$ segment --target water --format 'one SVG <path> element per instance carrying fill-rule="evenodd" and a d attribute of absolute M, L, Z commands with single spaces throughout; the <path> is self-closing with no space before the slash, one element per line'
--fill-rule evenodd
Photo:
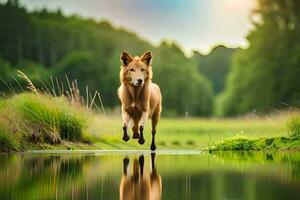
<path fill-rule="evenodd" d="M 252 153 L 232 152 L 211 154 L 194 151 L 163 151 L 152 154 L 147 151 L 106 151 L 79 151 L 75 153 L 63 152 L 39 152 L 9 155 L 0 154 L 0 199 L 100 199 L 107 200 L 122 199 L 164 199 L 168 200 L 201 199 L 273 199 L 300 199 L 300 152 L 262 153 Z"/>

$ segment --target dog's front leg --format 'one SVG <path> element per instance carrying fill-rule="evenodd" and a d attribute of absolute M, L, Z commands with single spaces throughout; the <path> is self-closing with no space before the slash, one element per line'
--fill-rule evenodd
<path fill-rule="evenodd" d="M 128 128 L 130 128 L 131 120 L 130 116 L 126 113 L 128 112 L 122 112 L 122 117 L 124 125 L 123 126 L 123 136 L 122 138 L 126 143 L 130 138 L 127 132 Z"/>
<path fill-rule="evenodd" d="M 145 123 L 148 117 L 148 112 L 143 112 L 141 116 L 141 118 L 139 124 L 140 136 L 138 142 L 140 144 L 144 144 L 145 142 L 145 140 L 143 136 L 143 132 Z"/>

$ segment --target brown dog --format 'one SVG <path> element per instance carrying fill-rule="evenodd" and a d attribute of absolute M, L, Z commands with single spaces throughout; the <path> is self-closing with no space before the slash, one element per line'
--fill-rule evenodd
<path fill-rule="evenodd" d="M 146 119 L 151 117 L 152 121 L 152 141 L 150 149 L 155 151 L 156 147 L 155 142 L 156 127 L 160 116 L 161 110 L 161 103 L 162 99 L 160 90 L 158 85 L 152 83 L 152 69 L 151 65 L 152 57 L 152 53 L 148 52 L 144 53 L 143 56 L 139 57 L 137 56 L 133 57 L 124 51 L 121 55 L 121 60 L 122 64 L 121 66 L 120 77 L 121 85 L 118 90 L 118 94 L 120 101 L 121 99 L 122 107 L 123 130 L 124 134 L 122 139 L 127 142 L 130 138 L 127 132 L 132 126 L 133 136 L 134 139 L 138 139 L 139 144 L 144 144 L 145 140 L 144 141 L 143 131 Z"/>

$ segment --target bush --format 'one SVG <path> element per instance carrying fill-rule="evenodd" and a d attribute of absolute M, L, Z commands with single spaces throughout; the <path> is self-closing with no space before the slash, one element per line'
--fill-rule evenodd
<path fill-rule="evenodd" d="M 294 116 L 292 117 L 288 120 L 286 125 L 288 133 L 290 137 L 299 137 L 300 135 L 300 116 Z"/>

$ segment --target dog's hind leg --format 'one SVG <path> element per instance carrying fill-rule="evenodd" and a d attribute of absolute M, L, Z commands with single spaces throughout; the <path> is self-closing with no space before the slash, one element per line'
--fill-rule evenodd
<path fill-rule="evenodd" d="M 122 138 L 126 143 L 130 138 L 127 132 L 131 125 L 131 121 L 132 121 L 128 114 L 125 112 L 122 113 L 122 118 L 124 123 L 123 128 L 123 136 Z"/>
<path fill-rule="evenodd" d="M 155 112 L 154 113 L 152 117 L 152 132 L 151 130 L 152 136 L 152 140 L 150 148 L 152 151 L 156 150 L 157 146 L 156 148 L 155 140 L 156 128 L 160 114 L 161 113 L 157 111 Z"/>

